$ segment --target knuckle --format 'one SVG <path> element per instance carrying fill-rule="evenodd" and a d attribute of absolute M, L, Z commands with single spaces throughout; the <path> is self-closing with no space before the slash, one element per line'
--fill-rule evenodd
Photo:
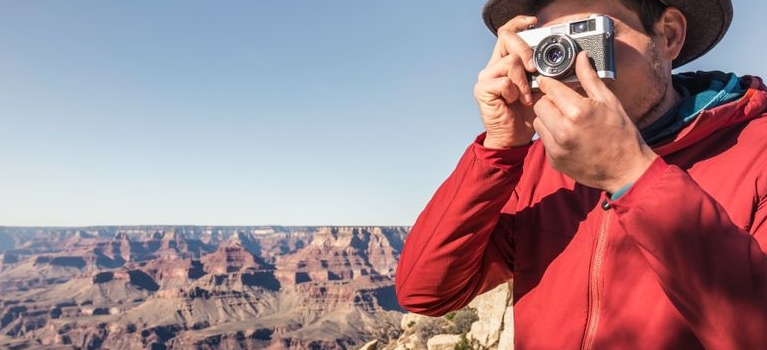
<path fill-rule="evenodd" d="M 479 82 L 474 86 L 474 95 L 477 100 L 481 102 L 483 102 L 487 100 L 487 95 L 488 95 L 486 86 L 483 83 Z"/>
<path fill-rule="evenodd" d="M 475 98 L 479 98 L 480 95 L 482 90 L 480 86 L 480 84 L 479 82 L 474 85 L 473 93 L 475 97 Z"/>
<path fill-rule="evenodd" d="M 581 106 L 575 105 L 571 105 L 563 111 L 563 114 L 568 118 L 572 120 L 576 120 L 580 118 L 584 113 L 584 111 Z"/>
<path fill-rule="evenodd" d="M 516 30 L 515 30 L 511 27 L 512 21 L 508 22 L 497 30 L 497 34 L 499 42 L 502 39 L 516 34 Z"/>
<path fill-rule="evenodd" d="M 491 80 L 482 80 L 477 82 L 474 87 L 474 95 L 477 100 L 484 102 L 488 102 L 495 99 L 501 95 L 501 91 L 503 91 L 508 88 L 509 84 L 508 79 L 502 78 Z"/>
<path fill-rule="evenodd" d="M 520 67 L 521 61 L 521 59 L 519 55 L 515 50 L 514 52 L 510 52 L 507 56 L 504 57 L 504 64 L 511 68 L 508 70 L 512 71 Z"/>
<path fill-rule="evenodd" d="M 487 68 L 483 68 L 485 69 L 480 70 L 477 75 L 477 80 L 479 81 L 483 80 L 489 75 L 488 71 L 489 69 Z"/>
<path fill-rule="evenodd" d="M 503 77 L 505 78 L 499 78 L 496 83 L 497 90 L 496 92 L 498 96 L 502 96 L 510 101 L 515 100 L 517 95 L 517 90 L 513 83 L 510 79 Z"/>
<path fill-rule="evenodd" d="M 549 147 L 551 148 L 546 150 L 550 163 L 554 169 L 559 170 L 557 171 L 562 171 L 561 164 L 560 160 L 566 157 L 565 152 L 557 147 Z"/>
<path fill-rule="evenodd" d="M 556 138 L 562 150 L 560 153 L 565 153 L 564 150 L 568 150 L 574 148 L 576 142 L 576 138 L 573 134 L 568 132 L 563 131 L 557 133 Z"/>
<path fill-rule="evenodd" d="M 511 88 L 514 84 L 513 84 L 512 80 L 507 77 L 501 77 L 503 78 L 499 78 L 499 87 L 502 89 L 507 89 Z"/>

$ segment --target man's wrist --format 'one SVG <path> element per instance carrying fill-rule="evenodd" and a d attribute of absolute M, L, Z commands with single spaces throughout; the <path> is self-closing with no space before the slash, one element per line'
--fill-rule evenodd
<path fill-rule="evenodd" d="M 514 147 L 496 148 L 486 146 L 484 142 L 486 139 L 486 134 L 482 133 L 476 138 L 474 144 L 474 153 L 477 158 L 482 161 L 507 171 L 516 166 L 521 165 L 529 149 L 532 142 L 528 142 L 523 145 Z"/>
<path fill-rule="evenodd" d="M 530 139 L 522 140 L 515 140 L 509 137 L 495 137 L 491 135 L 485 134 L 486 135 L 481 143 L 484 147 L 492 149 L 508 149 L 514 147 L 524 146 L 530 143 L 531 141 Z"/>
<path fill-rule="evenodd" d="M 653 163 L 658 156 L 654 153 L 652 151 L 643 153 L 640 163 L 633 168 L 634 170 L 630 172 L 620 179 L 615 181 L 612 185 L 604 189 L 605 191 L 614 195 L 617 193 L 625 192 L 634 182 L 642 176 Z"/>

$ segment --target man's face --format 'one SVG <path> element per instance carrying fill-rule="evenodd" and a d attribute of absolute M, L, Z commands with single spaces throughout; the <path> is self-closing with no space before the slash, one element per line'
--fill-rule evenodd
<path fill-rule="evenodd" d="M 642 128 L 662 115 L 673 103 L 673 89 L 670 83 L 671 59 L 663 57 L 659 48 L 659 36 L 645 33 L 639 16 L 616 0 L 597 1 L 579 0 L 558 0 L 542 9 L 538 15 L 538 27 L 548 26 L 573 20 L 583 19 L 593 14 L 604 14 L 613 18 L 615 29 L 615 48 L 616 80 L 603 80 L 620 100 L 624 109 L 637 126 Z"/>

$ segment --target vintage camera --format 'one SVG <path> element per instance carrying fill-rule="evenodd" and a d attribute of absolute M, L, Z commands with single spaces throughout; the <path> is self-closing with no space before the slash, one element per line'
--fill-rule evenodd
<path fill-rule="evenodd" d="M 551 26 L 531 29 L 517 33 L 533 50 L 533 60 L 538 73 L 530 76 L 531 86 L 534 90 L 539 88 L 535 78 L 538 74 L 557 79 L 566 83 L 577 83 L 574 68 L 575 56 L 582 50 L 586 50 L 599 77 L 615 79 L 614 45 L 613 40 L 614 29 L 612 20 L 608 17 L 603 15 L 593 15 L 588 18 Z"/>

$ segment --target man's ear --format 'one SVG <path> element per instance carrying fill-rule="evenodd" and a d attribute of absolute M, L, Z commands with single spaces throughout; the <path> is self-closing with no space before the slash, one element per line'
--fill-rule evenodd
<path fill-rule="evenodd" d="M 677 58 L 685 41 L 687 27 L 686 18 L 680 10 L 674 7 L 668 6 L 663 12 L 655 25 L 655 30 L 662 41 L 662 51 L 667 58 L 671 60 Z"/>

